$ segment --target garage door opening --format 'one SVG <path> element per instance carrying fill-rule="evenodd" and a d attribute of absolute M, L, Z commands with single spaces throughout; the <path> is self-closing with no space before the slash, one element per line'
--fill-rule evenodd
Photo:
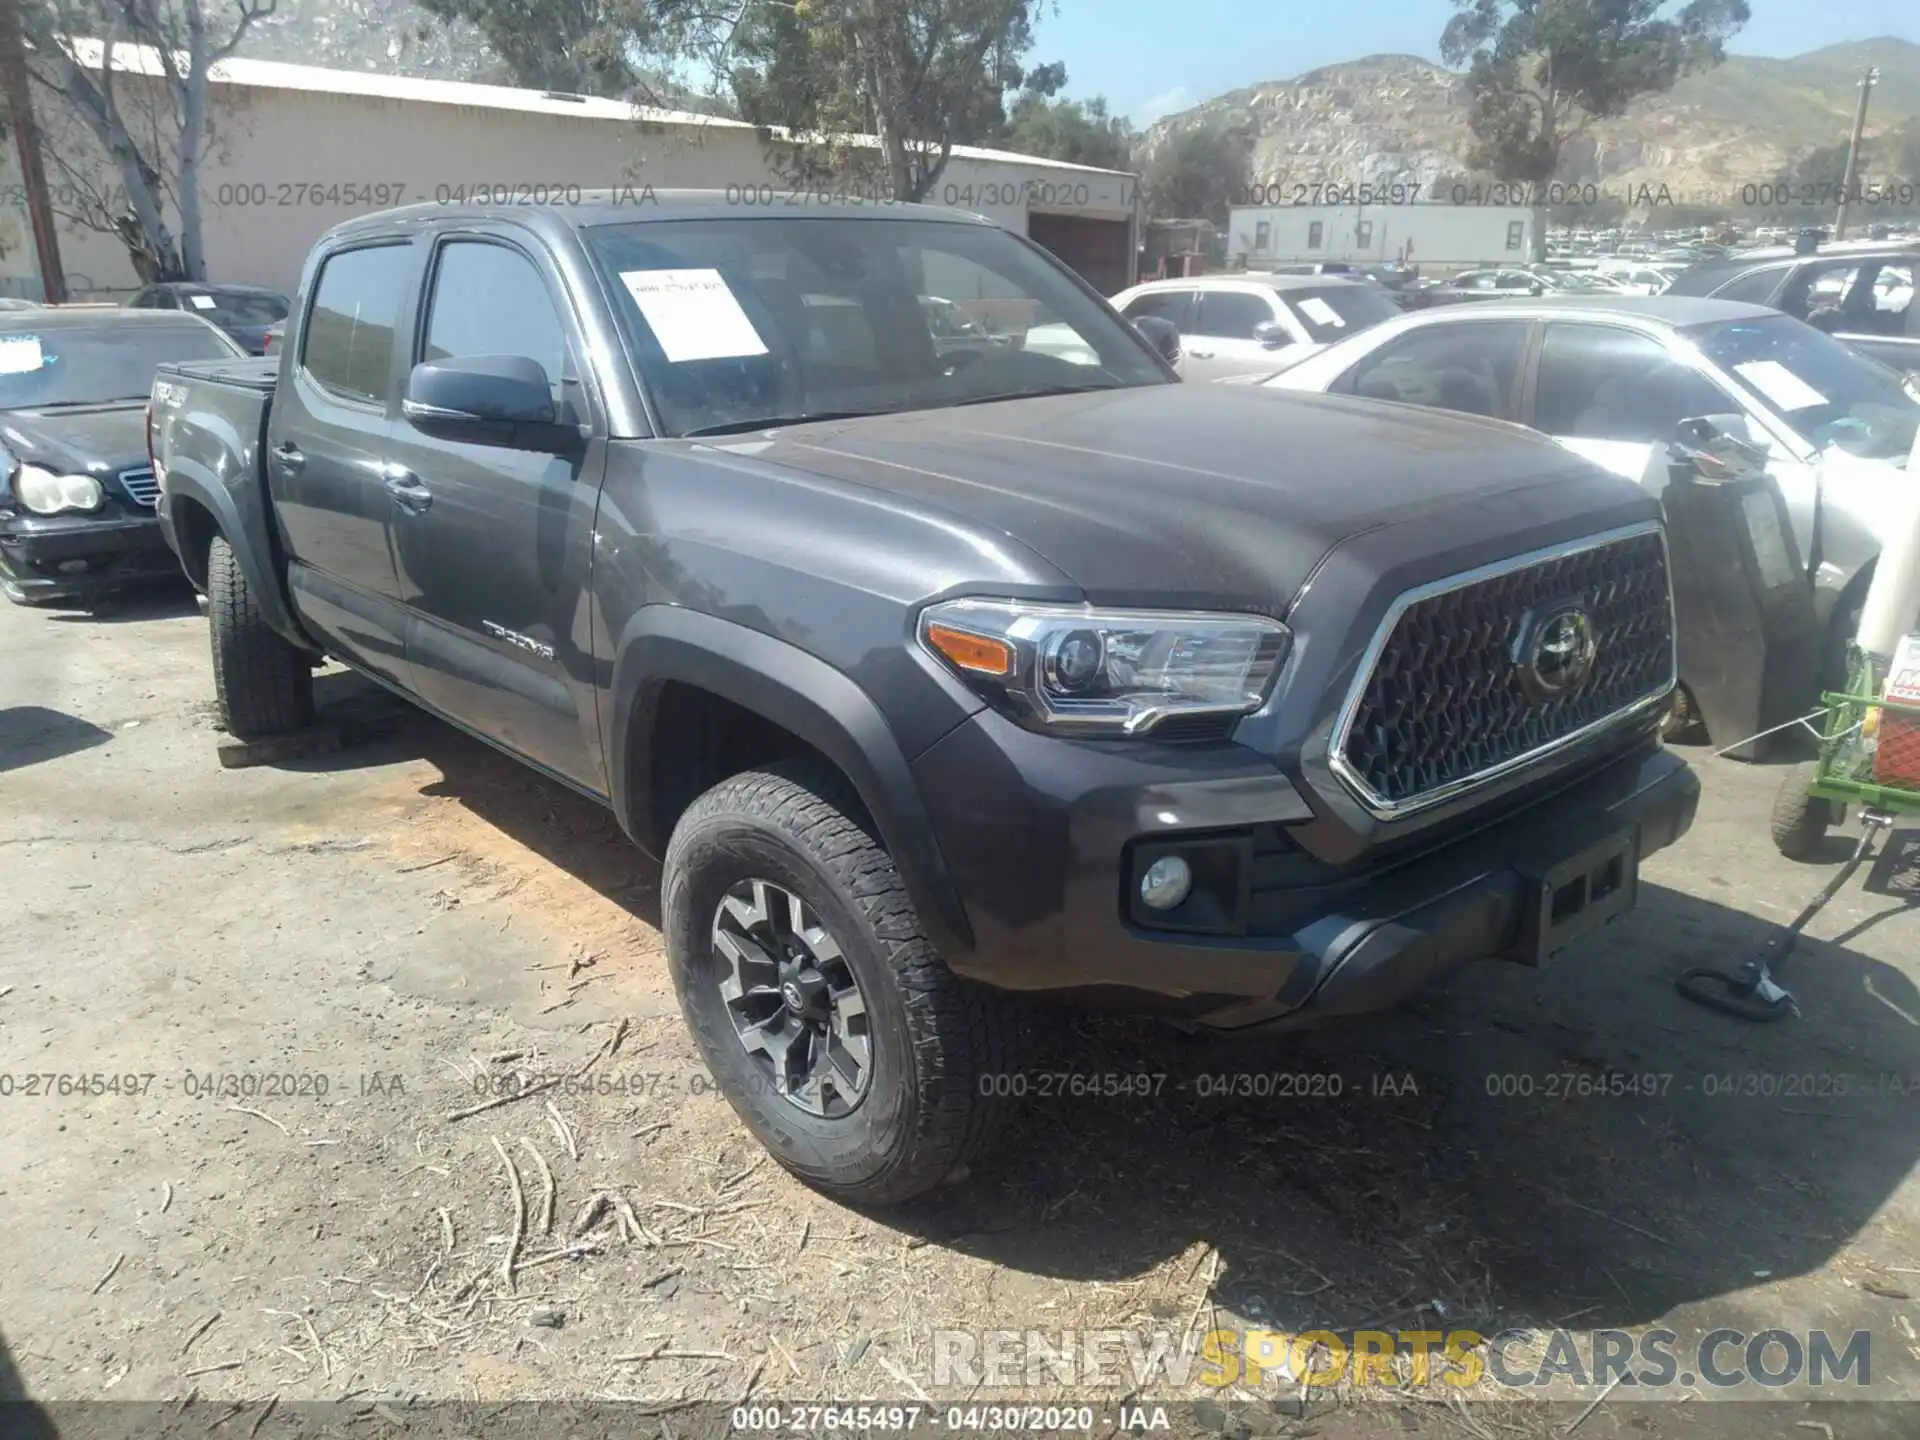
<path fill-rule="evenodd" d="M 1032 211 L 1028 218 L 1028 236 L 1078 273 L 1105 296 L 1112 296 L 1131 285 L 1131 227 L 1127 221 Z"/>

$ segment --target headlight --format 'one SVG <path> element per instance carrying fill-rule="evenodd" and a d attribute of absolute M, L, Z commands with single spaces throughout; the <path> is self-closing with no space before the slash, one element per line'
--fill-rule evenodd
<path fill-rule="evenodd" d="M 1283 624 L 1263 617 L 1228 614 L 1109 610 L 997 600 L 965 599 L 935 604 L 922 613 L 919 630 L 922 645 L 972 683 L 1004 694 L 1008 701 L 1047 727 L 1096 734 L 1141 735 L 1174 716 L 1250 714 L 1263 703 L 1285 656 L 1289 633 Z"/>
<path fill-rule="evenodd" d="M 16 474 L 14 487 L 22 506 L 36 514 L 50 515 L 70 510 L 90 511 L 99 508 L 103 501 L 103 490 L 97 481 L 86 475 L 54 473 L 38 466 L 22 464 Z"/>

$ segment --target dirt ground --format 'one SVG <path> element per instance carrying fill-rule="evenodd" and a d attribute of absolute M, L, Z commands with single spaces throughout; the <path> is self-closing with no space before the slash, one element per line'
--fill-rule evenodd
<path fill-rule="evenodd" d="M 1747 1026 L 1682 1004 L 1670 979 L 1689 964 L 1737 961 L 1832 873 L 1779 860 L 1765 834 L 1778 772 L 1699 757 L 1707 793 L 1693 834 L 1647 864 L 1637 913 L 1541 970 L 1481 965 L 1399 1013 L 1316 1033 L 1215 1045 L 1128 1021 L 1064 1025 L 1037 1074 L 1151 1075 L 1151 1094 L 1036 1096 L 997 1154 L 961 1183 L 905 1211 L 862 1215 L 817 1197 L 772 1165 L 709 1087 L 680 1024 L 655 929 L 657 872 L 595 807 L 411 711 L 390 736 L 315 760 L 227 772 L 216 761 L 204 624 L 187 597 L 162 593 L 94 612 L 0 609 L 0 888 L 0 1377 L 0 1399 L 167 1402 L 149 1413 L 221 1436 L 278 1433 L 263 1402 L 348 1401 L 377 1416 L 414 1401 L 645 1401 L 625 1415 L 700 1416 L 700 1401 L 1098 1402 L 1107 1432 L 1132 1385 L 939 1383 L 934 1333 L 1454 1328 L 1672 1329 L 1686 1348 L 1710 1329 L 1871 1332 L 1871 1399 L 1920 1398 L 1920 916 L 1907 901 L 1850 886 L 1784 971 L 1804 1014 L 1778 1026 Z M 1679 1399 L 1411 1399 L 1271 1382 L 1214 1396 L 1251 1410 L 1183 1409 L 1181 1424 L 1233 1434 L 1702 1436 L 1920 1435 L 1920 1405 Z M 392 708 L 350 676 L 325 675 L 321 704 L 375 715 Z"/>

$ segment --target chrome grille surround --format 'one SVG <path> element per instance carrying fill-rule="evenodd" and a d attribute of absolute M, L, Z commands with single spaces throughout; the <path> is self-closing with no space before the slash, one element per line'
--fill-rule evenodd
<path fill-rule="evenodd" d="M 1523 554 L 1409 590 L 1395 600 L 1368 646 L 1336 721 L 1329 752 L 1331 769 L 1375 817 L 1391 820 L 1452 799 L 1656 707 L 1675 685 L 1675 627 L 1664 526 L 1649 521 Z M 1592 673 L 1569 695 L 1544 702 L 1525 692 L 1515 651 L 1528 613 L 1574 600 L 1593 618 L 1601 634 Z"/>

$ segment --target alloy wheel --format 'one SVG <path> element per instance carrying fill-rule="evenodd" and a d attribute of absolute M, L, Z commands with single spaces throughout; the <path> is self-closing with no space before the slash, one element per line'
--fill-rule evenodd
<path fill-rule="evenodd" d="M 871 1075 L 870 1029 L 866 1001 L 837 941 L 802 898 L 772 881 L 748 878 L 729 888 L 716 907 L 711 930 L 717 988 L 743 1048 L 765 1069 L 771 1088 L 802 1111 L 821 1118 L 837 1119 L 850 1113 L 866 1095 Z"/>

